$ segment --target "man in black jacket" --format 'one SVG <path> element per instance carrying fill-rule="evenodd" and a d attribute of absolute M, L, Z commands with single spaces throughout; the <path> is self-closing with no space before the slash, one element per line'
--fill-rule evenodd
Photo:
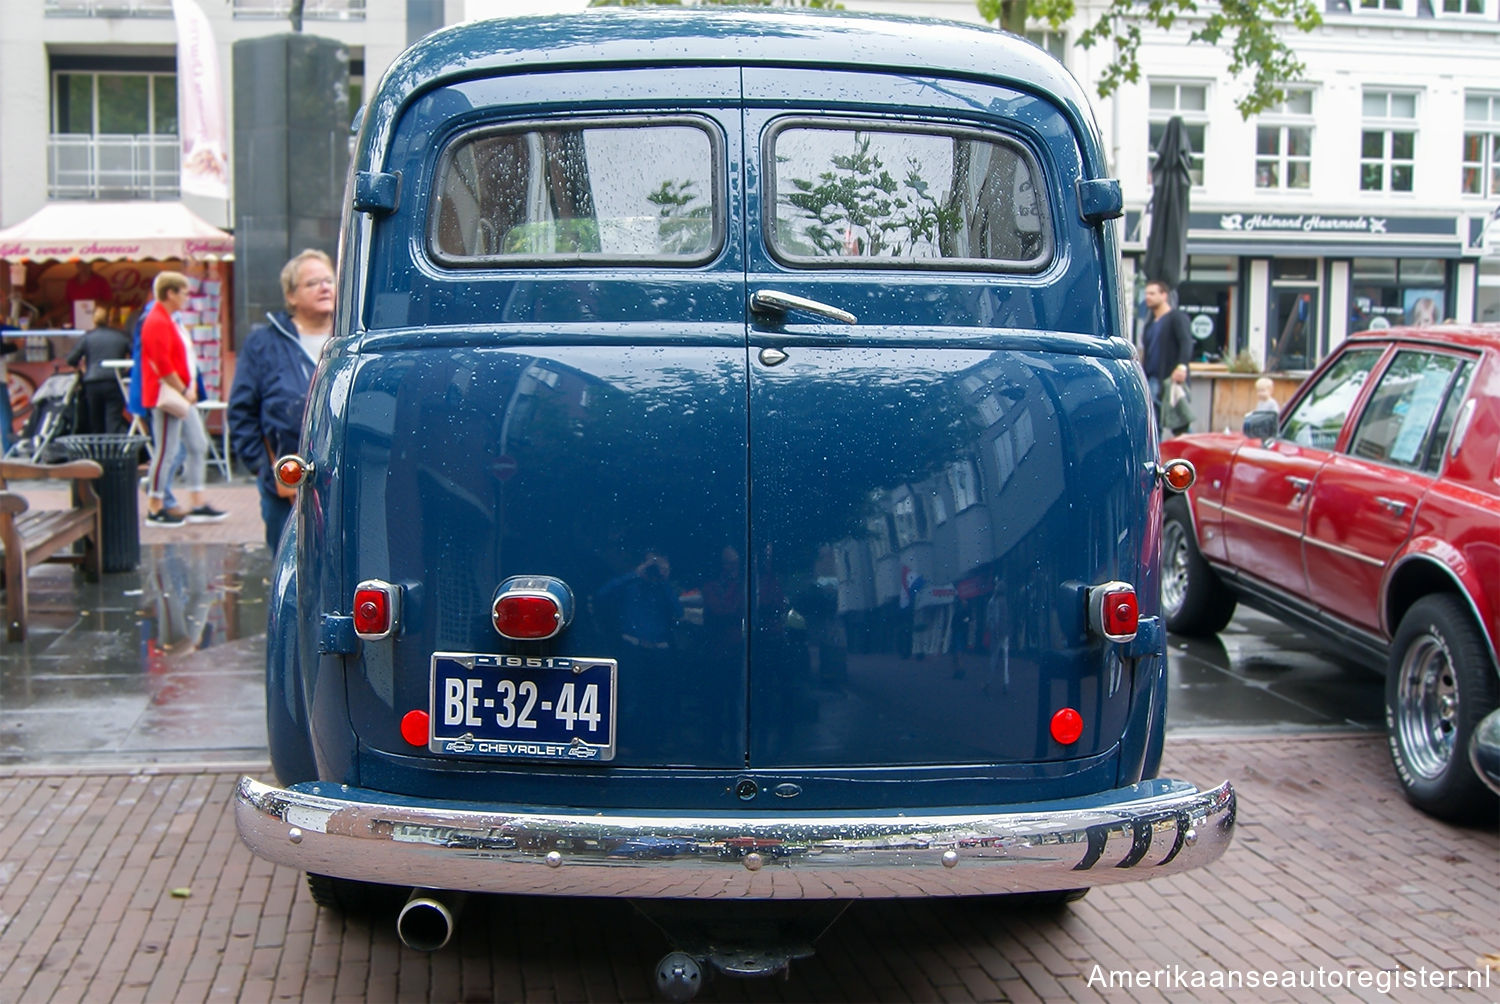
<path fill-rule="evenodd" d="M 1145 303 L 1151 315 L 1142 336 L 1142 363 L 1159 420 L 1163 393 L 1169 387 L 1171 375 L 1178 365 L 1189 365 L 1192 352 L 1192 336 L 1189 322 L 1185 314 L 1171 305 L 1169 284 L 1159 279 L 1151 279 L 1145 287 Z"/>
<path fill-rule="evenodd" d="M 69 364 L 76 367 L 82 362 L 87 364 L 82 376 L 84 419 L 80 432 L 119 435 L 127 432 L 128 423 L 125 417 L 126 401 L 119 381 L 114 372 L 102 365 L 105 361 L 131 359 L 131 340 L 128 334 L 105 324 L 109 312 L 107 307 L 95 307 L 94 327 L 81 338 L 66 360 Z"/>

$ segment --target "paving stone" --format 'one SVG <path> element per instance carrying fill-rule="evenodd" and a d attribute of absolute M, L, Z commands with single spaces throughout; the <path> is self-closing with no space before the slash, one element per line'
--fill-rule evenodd
<path fill-rule="evenodd" d="M 1251 845 L 1237 841 L 1216 866 L 1150 884 L 1099 888 L 1064 911 L 1008 911 L 1000 903 L 957 900 L 855 902 L 820 941 L 818 959 L 792 964 L 789 981 L 711 979 L 700 1000 L 1134 1000 L 1191 999 L 1192 991 L 1150 986 L 1102 988 L 1097 972 L 1262 970 L 1299 972 L 1462 968 L 1500 947 L 1500 835 L 1485 829 L 1454 827 L 1423 816 L 1399 798 L 1379 736 L 1169 741 L 1167 770 L 1182 776 L 1235 778 L 1246 815 L 1263 820 Z M 650 997 L 650 973 L 665 946 L 656 928 L 618 902 L 530 897 L 470 897 L 455 945 L 430 957 L 401 947 L 389 919 L 341 919 L 312 905 L 301 875 L 254 859 L 235 837 L 229 806 L 237 775 L 223 771 L 154 769 L 148 772 L 75 776 L 0 772 L 0 804 L 31 815 L 23 830 L 48 836 L 51 853 L 24 839 L 0 846 L 0 875 L 9 875 L 0 922 L 0 999 L 59 1001 L 208 1000 L 618 1000 Z M 1307 839 L 1300 793 L 1284 794 L 1277 779 L 1296 779 L 1302 792 L 1329 776 L 1343 779 L 1318 793 L 1322 820 L 1348 819 L 1379 794 L 1389 823 L 1380 833 L 1320 822 L 1315 840 Z M 1352 989 L 1231 990 L 1223 999 L 1245 1001 L 1388 999 Z M 1471 999 L 1500 1000 L 1499 973 Z M 192 883 L 186 901 L 166 895 L 170 884 Z M 1398 991 L 1392 999 L 1434 999 L 1430 990 Z M 1412 868 L 1410 848 L 1440 849 Z"/>

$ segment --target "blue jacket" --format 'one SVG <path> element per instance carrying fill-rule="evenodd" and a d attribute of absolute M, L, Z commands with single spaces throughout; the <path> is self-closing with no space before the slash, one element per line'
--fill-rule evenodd
<path fill-rule="evenodd" d="M 253 328 L 239 353 L 228 405 L 231 440 L 236 454 L 249 469 L 256 472 L 261 492 L 275 495 L 271 460 L 297 451 L 310 381 L 316 365 L 304 350 L 288 312 L 267 314 L 269 323 Z"/>

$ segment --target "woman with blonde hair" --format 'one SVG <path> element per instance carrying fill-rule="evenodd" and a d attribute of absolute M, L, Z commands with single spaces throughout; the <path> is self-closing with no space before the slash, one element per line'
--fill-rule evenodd
<path fill-rule="evenodd" d="M 153 286 L 155 304 L 141 328 L 140 369 L 142 404 L 150 409 L 152 432 L 156 447 L 148 472 L 148 525 L 166 528 L 181 526 L 184 522 L 210 522 L 224 519 L 228 514 L 208 504 L 203 495 L 207 446 L 206 433 L 194 405 L 197 398 L 197 358 L 186 333 L 172 315 L 185 307 L 190 286 L 187 277 L 172 270 L 158 273 Z M 179 453 L 192 509 L 167 508 Z"/>
<path fill-rule="evenodd" d="M 291 512 L 291 500 L 296 493 L 275 481 L 272 469 L 276 458 L 299 450 L 302 420 L 312 374 L 332 333 L 335 299 L 335 283 L 331 258 L 321 250 L 306 249 L 289 260 L 281 271 L 281 284 L 287 310 L 267 314 L 267 322 L 252 329 L 239 353 L 229 401 L 228 419 L 235 452 L 250 469 L 256 472 L 267 546 L 274 552 Z"/>

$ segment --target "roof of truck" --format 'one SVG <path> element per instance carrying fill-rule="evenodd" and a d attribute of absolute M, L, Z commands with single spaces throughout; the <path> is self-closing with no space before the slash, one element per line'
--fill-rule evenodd
<path fill-rule="evenodd" d="M 598 9 L 568 14 L 506 18 L 456 24 L 426 36 L 396 59 L 373 94 L 364 125 L 365 135 L 386 136 L 403 106 L 419 93 L 451 81 L 516 72 L 640 65 L 667 66 L 758 65 L 808 66 L 963 77 L 996 81 L 1046 95 L 1059 102 L 1084 135 L 1098 135 L 1085 91 L 1065 68 L 1043 50 L 1018 36 L 982 25 L 841 11 L 655 7 Z"/>

